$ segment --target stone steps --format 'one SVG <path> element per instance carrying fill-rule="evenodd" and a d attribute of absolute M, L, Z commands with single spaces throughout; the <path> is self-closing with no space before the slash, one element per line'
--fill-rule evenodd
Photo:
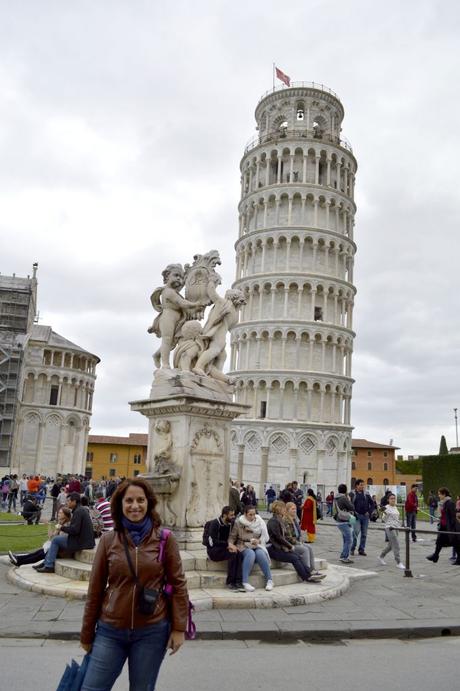
<path fill-rule="evenodd" d="M 207 569 L 203 570 L 187 570 L 186 573 L 188 588 L 193 589 L 225 588 L 226 580 L 226 570 L 221 569 L 213 571 Z M 58 559 L 55 565 L 55 572 L 57 576 L 81 582 L 85 582 L 89 581 L 91 570 L 91 564 L 71 559 Z M 291 568 L 271 568 L 272 574 L 275 586 L 288 585 L 298 582 L 297 573 Z M 257 588 L 263 588 L 265 585 L 265 580 L 259 568 L 254 568 L 250 578 L 250 583 Z"/>
<path fill-rule="evenodd" d="M 200 588 L 192 587 L 192 579 L 189 583 L 189 595 L 197 611 L 209 610 L 213 608 L 267 608 L 293 606 L 316 603 L 336 598 L 348 590 L 352 581 L 377 575 L 373 572 L 369 572 L 347 567 L 329 566 L 326 578 L 318 584 L 298 582 L 294 571 L 282 569 L 282 575 L 296 578 L 294 582 L 277 586 L 269 593 L 259 586 L 253 593 L 234 593 L 225 588 L 207 585 Z M 39 574 L 30 566 L 24 566 L 18 569 L 13 567 L 8 571 L 7 577 L 10 582 L 19 587 L 31 591 L 52 596 L 64 597 L 68 599 L 82 600 L 86 598 L 88 582 L 69 578 L 59 574 Z M 261 583 L 257 574 L 253 574 L 254 585 Z M 197 572 L 200 578 L 211 575 L 205 572 Z M 277 569 L 276 577 L 280 574 Z M 71 560 L 58 560 L 62 562 Z"/>

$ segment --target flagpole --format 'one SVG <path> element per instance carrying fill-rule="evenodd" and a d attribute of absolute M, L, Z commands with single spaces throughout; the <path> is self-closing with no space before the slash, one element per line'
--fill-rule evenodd
<path fill-rule="evenodd" d="M 273 93 L 275 90 L 275 63 L 273 62 L 272 78 L 273 82 Z"/>

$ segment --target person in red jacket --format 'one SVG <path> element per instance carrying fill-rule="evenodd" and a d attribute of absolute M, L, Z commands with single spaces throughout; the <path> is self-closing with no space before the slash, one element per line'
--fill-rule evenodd
<path fill-rule="evenodd" d="M 417 539 L 415 531 L 416 527 L 416 519 L 418 508 L 417 484 L 413 484 L 409 493 L 407 496 L 405 504 L 406 522 L 406 526 L 411 529 L 411 534 L 412 540 L 414 543 Z"/>

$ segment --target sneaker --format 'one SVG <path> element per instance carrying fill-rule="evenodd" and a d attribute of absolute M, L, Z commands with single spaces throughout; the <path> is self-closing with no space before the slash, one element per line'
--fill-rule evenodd
<path fill-rule="evenodd" d="M 378 558 L 378 562 L 382 565 L 387 565 L 387 564 L 383 558 L 379 556 Z"/>
<path fill-rule="evenodd" d="M 352 556 L 355 556 L 355 551 L 353 548 L 350 552 L 351 557 Z"/>
<path fill-rule="evenodd" d="M 340 558 L 340 561 L 345 564 L 352 564 L 355 562 L 349 558 Z"/>
<path fill-rule="evenodd" d="M 44 561 L 42 561 L 37 564 L 33 565 L 33 569 L 37 570 L 42 567 L 44 566 Z"/>
<path fill-rule="evenodd" d="M 239 592 L 246 592 L 246 591 L 243 584 L 242 583 L 238 583 L 237 585 L 236 583 L 236 590 Z"/>
<path fill-rule="evenodd" d="M 398 563 L 397 565 L 397 569 L 398 568 L 402 570 L 406 570 L 404 569 L 406 568 L 404 564 L 400 563 Z"/>
<path fill-rule="evenodd" d="M 306 582 L 313 583 L 320 583 L 322 579 L 316 576 L 310 576 L 310 577 L 306 579 Z"/>
<path fill-rule="evenodd" d="M 227 583 L 227 588 L 231 591 L 237 591 L 238 589 L 236 585 L 232 583 L 228 584 Z"/>
<path fill-rule="evenodd" d="M 359 555 L 363 556 L 367 556 L 367 553 L 363 550 L 359 550 Z"/>
<path fill-rule="evenodd" d="M 17 566 L 18 564 L 16 556 L 11 552 L 13 551 L 8 551 L 8 556 L 10 561 L 13 565 Z"/>
<path fill-rule="evenodd" d="M 269 579 L 266 584 L 265 589 L 266 591 L 270 591 L 273 590 L 274 585 L 273 580 Z"/>
<path fill-rule="evenodd" d="M 325 577 L 326 579 L 326 574 L 322 574 L 317 572 L 311 574 L 311 578 L 313 578 L 316 580 L 323 580 Z"/>
<path fill-rule="evenodd" d="M 255 589 L 256 588 L 249 583 L 243 583 L 242 585 L 244 589 L 245 592 L 253 592 Z"/>

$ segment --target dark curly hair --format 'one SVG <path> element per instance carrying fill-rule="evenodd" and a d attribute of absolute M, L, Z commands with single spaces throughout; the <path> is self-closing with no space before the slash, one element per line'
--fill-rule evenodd
<path fill-rule="evenodd" d="M 114 529 L 119 532 L 123 532 L 124 529 L 122 523 L 123 516 L 122 501 L 127 489 L 131 486 L 139 487 L 143 490 L 148 502 L 147 513 L 151 518 L 155 528 L 161 526 L 161 518 L 155 509 L 157 504 L 157 499 L 149 482 L 142 478 L 136 477 L 123 480 L 113 494 L 110 501 L 112 518 L 114 522 Z"/>

